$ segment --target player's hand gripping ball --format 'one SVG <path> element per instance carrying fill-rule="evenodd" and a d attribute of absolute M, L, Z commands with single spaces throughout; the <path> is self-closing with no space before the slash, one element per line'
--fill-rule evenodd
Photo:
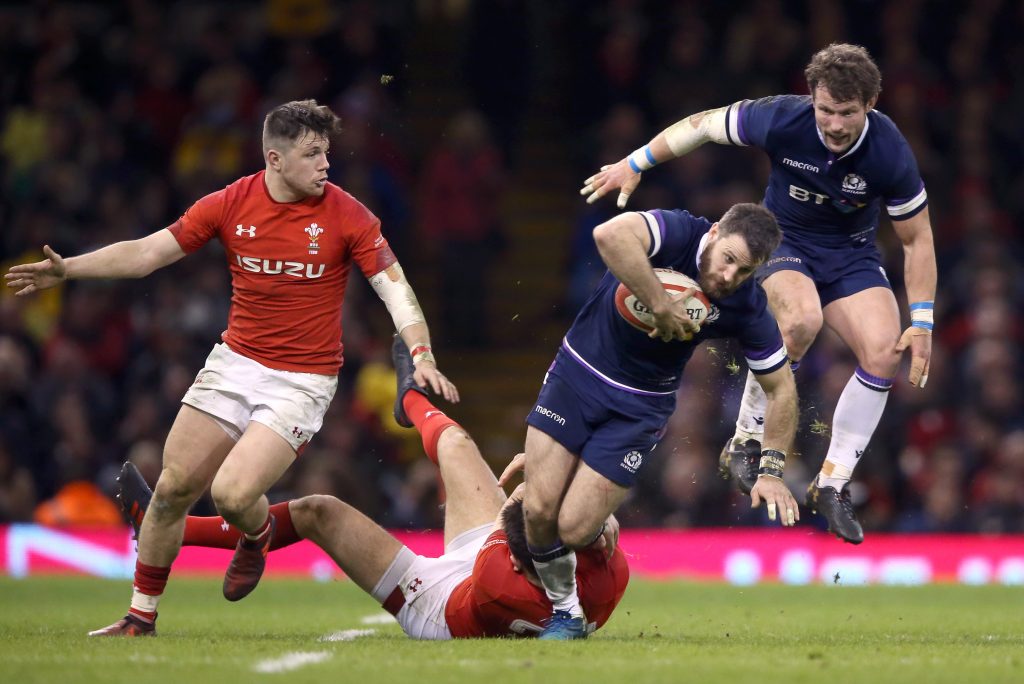
<path fill-rule="evenodd" d="M 695 290 L 685 303 L 684 306 L 690 319 L 699 325 L 703 325 L 711 308 L 710 302 L 696 281 L 686 275 L 670 269 L 654 269 L 656 275 L 666 291 L 674 298 L 678 298 L 685 291 L 689 289 Z M 615 292 L 615 302 L 616 308 L 621 317 L 634 327 L 649 334 L 654 328 L 654 316 L 650 309 L 635 297 L 621 282 Z"/>

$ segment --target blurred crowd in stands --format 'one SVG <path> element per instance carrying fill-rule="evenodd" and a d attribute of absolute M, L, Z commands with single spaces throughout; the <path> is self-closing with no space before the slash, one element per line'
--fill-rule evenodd
<path fill-rule="evenodd" d="M 682 116 L 745 98 L 807 90 L 801 72 L 811 53 L 833 41 L 860 42 L 872 52 L 884 73 L 880 108 L 896 121 L 915 151 L 929 194 L 940 274 L 931 378 L 923 392 L 898 379 L 879 429 L 856 474 L 854 494 L 866 530 L 1024 532 L 1024 136 L 1019 113 L 1024 107 L 1024 3 L 1008 1 L 755 0 L 725 3 L 619 0 L 554 3 L 509 0 L 404 2 L 283 0 L 249 3 L 128 1 L 123 3 L 35 1 L 0 11 L 0 267 L 40 259 L 43 243 L 68 256 L 170 225 L 195 199 L 263 166 L 258 139 L 262 115 L 280 101 L 315 97 L 342 115 L 346 131 L 331 152 L 331 178 L 374 210 L 418 291 L 435 290 L 431 319 L 443 359 L 447 348 L 487 348 L 488 267 L 518 238 L 501 197 L 512 183 L 542 173 L 522 151 L 529 144 L 552 147 L 565 184 L 547 191 L 572 195 L 596 167 L 619 159 Z M 230 290 L 223 253 L 214 245 L 140 281 L 78 281 L 26 299 L 0 293 L 0 522 L 117 524 L 119 516 L 109 497 L 118 464 L 132 458 L 152 483 L 159 472 L 162 443 L 184 392 L 225 326 Z M 270 496 L 333 492 L 389 527 L 431 527 L 439 522 L 437 475 L 412 434 L 393 426 L 389 320 L 369 288 L 355 284 L 345 305 L 345 363 L 338 392 L 321 432 Z M 731 433 L 745 369 L 735 347 L 722 342 L 691 361 L 670 430 L 620 516 L 627 525 L 680 527 L 763 523 L 716 473 L 718 450 Z M 763 153 L 711 145 L 647 174 L 630 207 L 681 207 L 714 218 L 735 202 L 760 199 L 768 172 Z M 828 332 L 821 335 L 797 374 L 803 412 L 797 453 L 786 470 L 791 486 L 801 490 L 824 458 L 832 409 L 856 362 Z M 591 206 L 579 200 L 551 241 L 566 253 L 562 292 L 551 292 L 566 325 L 602 270 L 589 231 L 615 213 L 613 199 Z M 902 250 L 885 219 L 878 233 L 888 273 L 902 303 Z M 554 118 L 566 133 L 558 139 L 531 140 L 529 116 Z"/>

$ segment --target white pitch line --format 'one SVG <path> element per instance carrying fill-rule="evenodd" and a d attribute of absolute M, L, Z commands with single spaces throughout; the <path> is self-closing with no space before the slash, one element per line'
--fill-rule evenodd
<path fill-rule="evenodd" d="M 262 660 L 253 665 L 253 671 L 260 673 L 277 673 L 291 671 L 308 665 L 322 662 L 333 657 L 329 652 L 318 651 L 316 652 L 292 652 L 278 658 Z"/>
<path fill-rule="evenodd" d="M 321 637 L 318 641 L 327 642 L 352 641 L 361 637 L 372 635 L 376 633 L 376 629 L 351 629 L 335 632 Z"/>
<path fill-rule="evenodd" d="M 380 612 L 380 613 L 368 615 L 361 618 L 360 622 L 365 625 L 379 625 L 392 624 L 396 622 L 395 617 L 386 612 Z"/>

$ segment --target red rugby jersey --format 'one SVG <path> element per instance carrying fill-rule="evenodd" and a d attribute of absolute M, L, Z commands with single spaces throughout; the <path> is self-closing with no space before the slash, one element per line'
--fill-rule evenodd
<path fill-rule="evenodd" d="M 514 572 L 505 532 L 499 529 L 490 535 L 477 555 L 472 575 L 457 586 L 446 604 L 445 617 L 453 638 L 516 636 L 536 636 L 542 629 L 542 624 L 552 614 L 552 606 L 543 589 L 529 582 L 523 574 Z M 629 579 L 628 565 L 621 549 L 617 547 L 611 558 L 606 558 L 604 552 L 590 549 L 577 552 L 577 585 L 581 604 L 589 622 L 596 622 L 598 629 L 605 624 L 622 597 Z"/>
<path fill-rule="evenodd" d="M 221 336 L 231 349 L 268 367 L 281 370 L 334 375 L 342 365 L 342 305 L 351 263 L 355 263 L 368 279 L 397 261 L 380 230 L 380 221 L 367 208 L 335 184 L 327 183 L 323 194 L 287 204 L 274 201 L 268 192 L 263 171 L 243 178 L 197 201 L 169 228 L 184 252 L 191 253 L 216 236 L 223 244 L 231 274 L 233 291 L 227 330 Z"/>

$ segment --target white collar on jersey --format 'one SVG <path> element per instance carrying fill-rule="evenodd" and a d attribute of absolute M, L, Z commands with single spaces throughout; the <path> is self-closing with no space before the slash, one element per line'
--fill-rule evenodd
<path fill-rule="evenodd" d="M 695 262 L 698 268 L 699 273 L 700 259 L 708 241 L 709 237 L 709 233 L 705 233 L 701 238 L 699 242 L 698 249 L 696 255 Z"/>
<path fill-rule="evenodd" d="M 846 157 L 854 153 L 860 146 L 866 137 L 870 124 L 870 111 L 866 116 L 864 129 L 855 144 L 845 153 L 836 158 L 837 161 Z M 827 151 L 832 152 L 825 143 L 824 136 L 819 128 L 815 124 L 816 131 L 818 135 L 819 139 L 826 148 Z"/>

